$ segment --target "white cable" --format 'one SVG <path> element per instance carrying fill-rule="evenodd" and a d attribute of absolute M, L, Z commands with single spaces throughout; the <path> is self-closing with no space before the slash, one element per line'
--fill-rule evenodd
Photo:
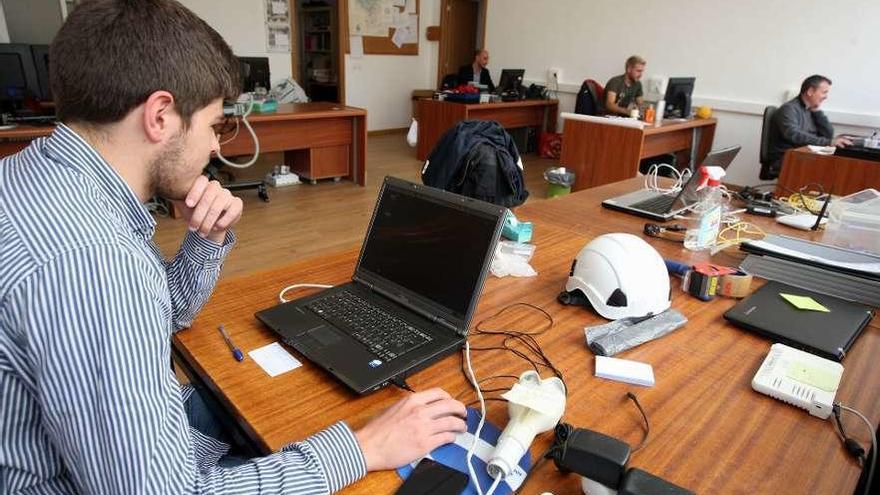
<path fill-rule="evenodd" d="M 278 297 L 280 302 L 285 303 L 289 301 L 284 298 L 284 294 L 289 290 L 301 288 L 332 288 L 332 285 L 318 284 L 295 284 L 285 288 L 279 293 Z"/>
<path fill-rule="evenodd" d="M 657 192 L 664 194 L 674 194 L 681 190 L 685 182 L 693 173 L 688 169 L 681 171 L 670 165 L 663 163 L 651 165 L 644 177 L 644 189 Z M 671 187 L 665 188 L 659 185 L 659 171 L 667 167 L 672 173 L 675 181 Z"/>
<path fill-rule="evenodd" d="M 484 495 L 481 488 L 475 471 L 472 464 L 472 460 L 477 442 L 479 440 L 481 431 L 485 421 L 486 409 L 484 398 L 478 382 L 475 377 L 471 362 L 469 340 L 465 341 L 465 355 L 467 367 L 471 379 L 471 383 L 475 390 L 480 404 L 481 412 L 481 416 L 476 430 L 474 434 L 474 439 L 467 452 L 466 461 L 469 473 L 475 487 L 478 495 Z"/>
<path fill-rule="evenodd" d="M 503 478 L 503 476 L 500 472 L 497 477 L 494 480 L 492 484 L 489 489 L 485 492 L 485 495 L 492 495 L 500 483 Z"/>
<path fill-rule="evenodd" d="M 232 141 L 238 136 L 240 128 L 239 121 L 239 119 L 235 119 L 235 130 L 232 136 L 228 139 L 220 143 L 220 146 L 227 144 Z"/>
<path fill-rule="evenodd" d="M 867 417 L 857 410 L 853 408 L 844 405 L 838 402 L 837 405 L 842 409 L 850 412 L 858 416 L 866 425 L 871 435 L 872 447 L 872 461 L 869 469 L 865 487 L 865 494 L 870 490 L 875 467 L 876 465 L 876 458 L 878 454 L 877 449 L 877 441 L 875 429 Z"/>
<path fill-rule="evenodd" d="M 235 168 L 246 168 L 254 164 L 258 159 L 260 150 L 260 146 L 258 138 L 247 118 L 253 110 L 254 102 L 253 94 L 251 94 L 248 108 L 241 117 L 241 120 L 250 133 L 254 143 L 254 153 L 251 159 L 245 163 L 236 163 L 229 160 L 222 156 L 219 149 L 216 154 L 219 160 L 226 165 Z"/>

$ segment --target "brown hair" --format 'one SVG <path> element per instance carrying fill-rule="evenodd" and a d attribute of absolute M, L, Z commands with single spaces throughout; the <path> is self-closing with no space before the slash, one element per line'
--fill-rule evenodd
<path fill-rule="evenodd" d="M 164 90 L 173 94 L 176 110 L 187 126 L 194 112 L 218 98 L 236 98 L 241 89 L 239 62 L 220 35 L 197 16 L 174 0 L 87 0 L 73 10 L 53 41 L 50 50 L 50 79 L 58 117 L 61 121 L 88 124 L 107 124 L 119 121 L 156 91 Z"/>
<path fill-rule="evenodd" d="M 637 55 L 631 55 L 626 61 L 626 68 L 632 67 L 636 65 L 642 64 L 642 65 L 646 64 L 646 60 L 643 58 Z"/>

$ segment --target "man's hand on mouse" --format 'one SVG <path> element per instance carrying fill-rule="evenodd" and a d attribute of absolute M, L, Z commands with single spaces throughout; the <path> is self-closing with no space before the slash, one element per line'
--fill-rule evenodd
<path fill-rule="evenodd" d="M 435 388 L 409 395 L 375 417 L 366 425 L 355 433 L 365 459 L 368 471 L 394 469 L 422 457 L 437 447 L 454 441 L 457 433 L 466 431 L 466 407 L 440 388 Z"/>

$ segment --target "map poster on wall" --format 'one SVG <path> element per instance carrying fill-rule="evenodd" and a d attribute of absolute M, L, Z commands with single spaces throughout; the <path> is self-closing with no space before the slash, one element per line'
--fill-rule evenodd
<path fill-rule="evenodd" d="M 367 36 L 388 37 L 390 28 L 394 27 L 395 19 L 400 11 L 395 0 L 350 0 L 348 4 L 350 35 Z"/>
<path fill-rule="evenodd" d="M 267 47 L 267 52 L 280 52 L 289 53 L 291 49 L 290 22 L 290 12 L 288 0 L 264 0 L 265 23 L 266 27 Z"/>

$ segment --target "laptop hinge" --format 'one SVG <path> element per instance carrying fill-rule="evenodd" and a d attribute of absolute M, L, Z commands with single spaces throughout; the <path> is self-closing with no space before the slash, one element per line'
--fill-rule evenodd
<path fill-rule="evenodd" d="M 353 279 L 355 282 L 359 283 L 389 299 L 426 318 L 451 330 L 457 334 L 462 335 L 454 325 L 441 318 L 440 318 L 421 308 L 412 304 L 412 302 L 408 300 L 380 288 L 355 276 Z"/>

